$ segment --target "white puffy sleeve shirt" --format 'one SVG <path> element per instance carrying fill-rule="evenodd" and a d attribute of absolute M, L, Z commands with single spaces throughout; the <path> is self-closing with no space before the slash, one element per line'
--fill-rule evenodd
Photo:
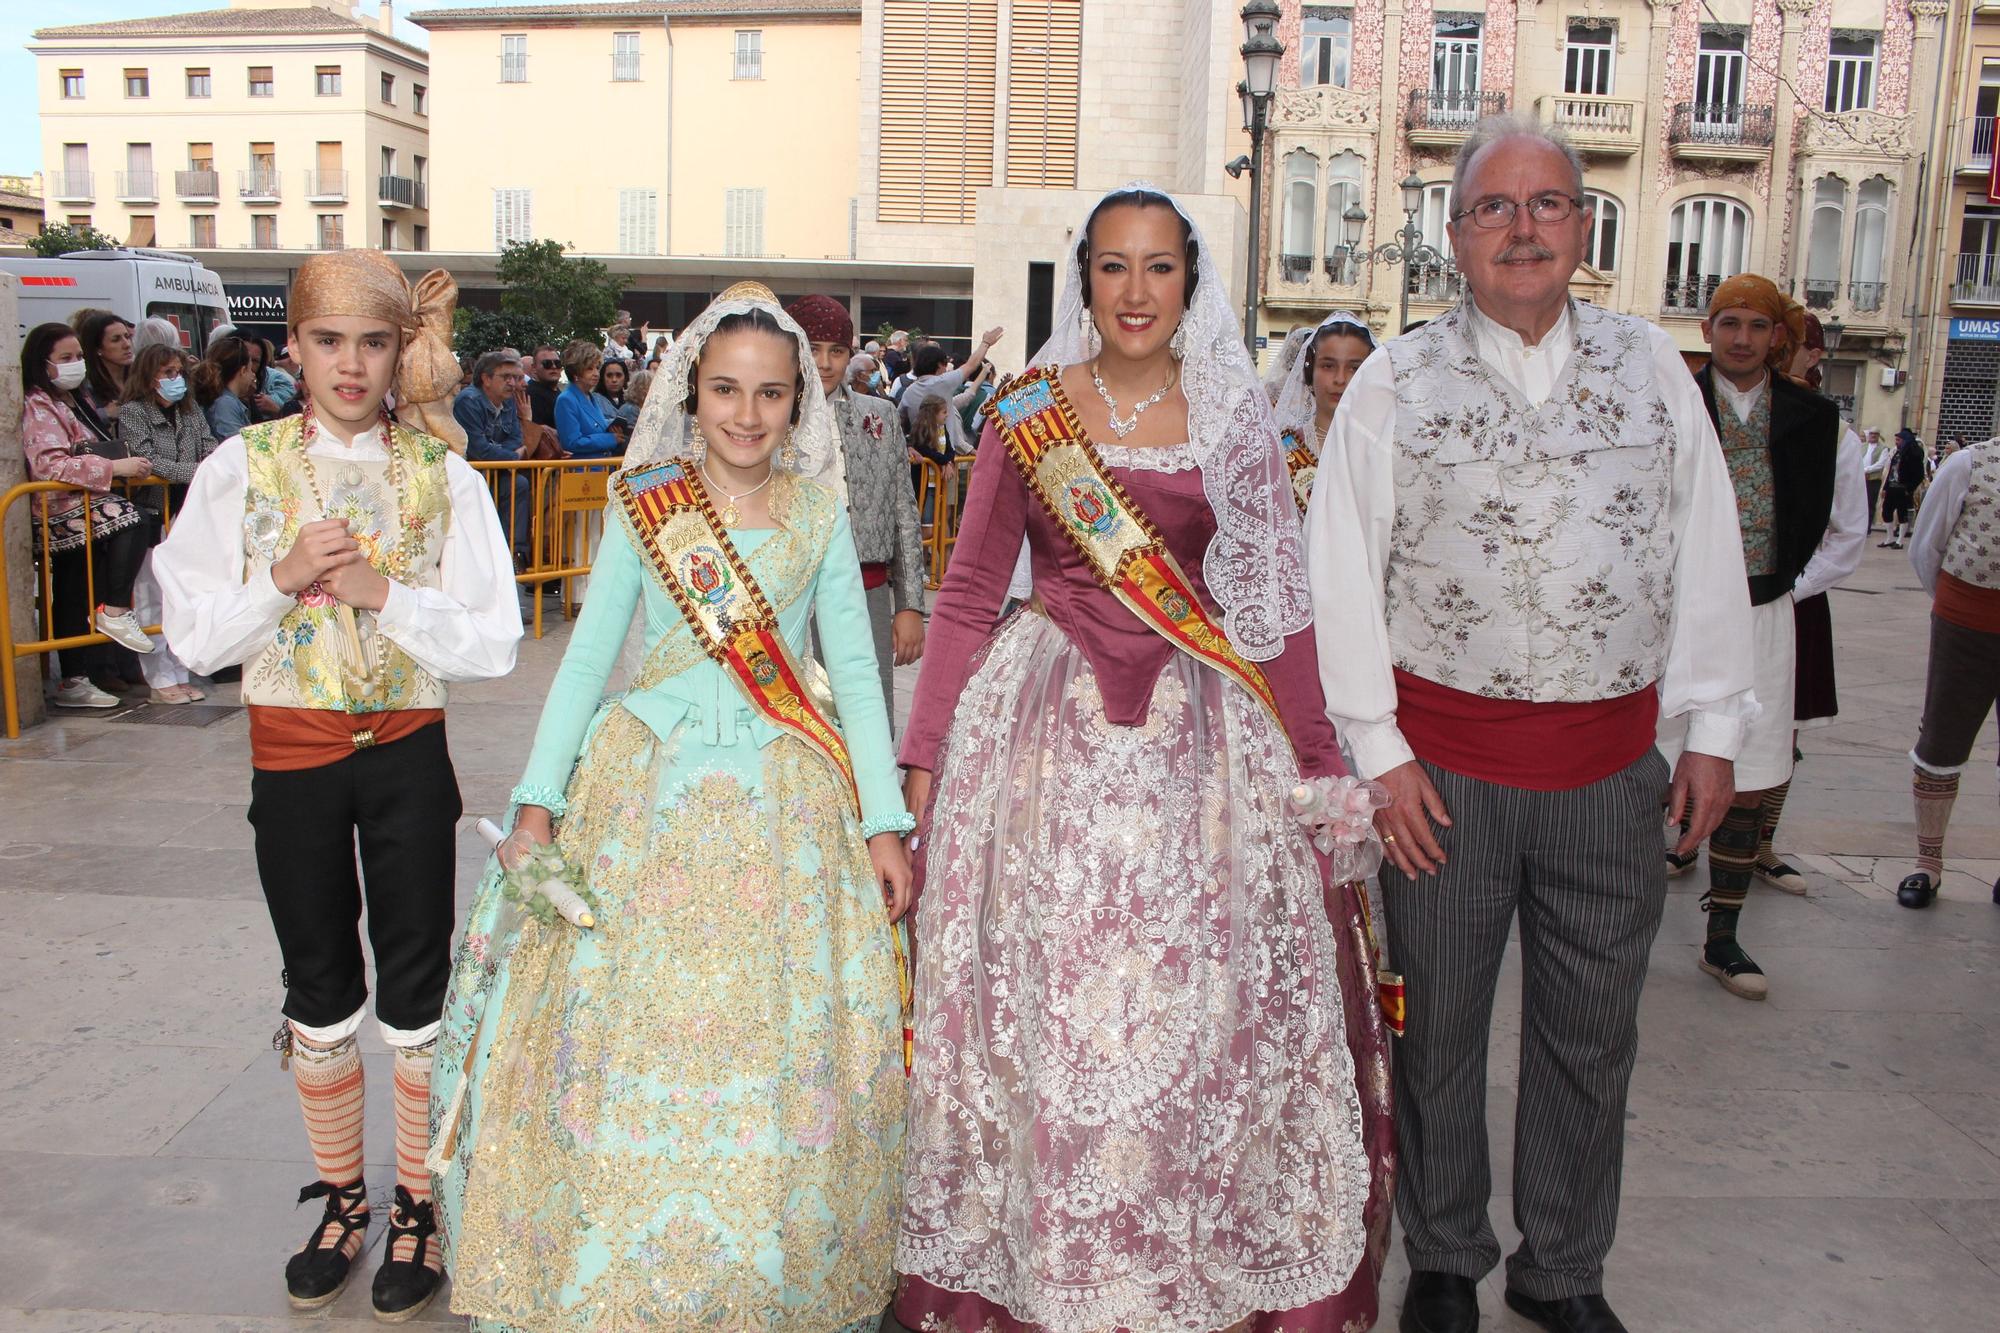
<path fill-rule="evenodd" d="M 295 600 L 277 589 L 267 572 L 246 582 L 243 530 L 248 463 L 241 436 L 228 440 L 200 465 L 167 537 L 154 552 L 153 569 L 163 591 L 162 630 L 171 648 L 192 670 L 204 674 L 252 659 L 268 642 Z M 457 454 L 447 454 L 445 464 L 452 513 L 440 551 L 439 588 L 415 588 L 390 580 L 387 598 L 376 620 L 377 629 L 432 675 L 445 682 L 494 678 L 512 671 L 522 627 L 510 550 L 487 490 L 476 471 Z M 361 435 L 349 446 L 323 431 L 309 453 L 330 462 L 387 457 L 378 432 Z"/>
<path fill-rule="evenodd" d="M 1322 684 L 1329 712 L 1362 777 L 1374 778 L 1415 757 L 1396 722 L 1397 699 L 1386 621 L 1386 583 L 1396 502 L 1393 474 L 1397 405 L 1390 357 L 1378 352 L 1364 363 L 1343 395 L 1323 450 L 1305 526 Z M 1662 716 L 1690 715 L 1686 749 L 1732 760 L 1757 709 L 1753 694 L 1749 604 L 1734 491 L 1700 391 L 1665 331 L 1651 330 L 1655 381 L 1677 427 L 1668 515 L 1675 538 L 1672 633 L 1659 686 Z M 1474 310 L 1472 324 L 1483 360 L 1536 404 L 1549 398 L 1574 346 L 1574 329 L 1567 312 L 1535 348 Z M 1345 515 L 1359 513 L 1359 534 L 1344 533 Z"/>

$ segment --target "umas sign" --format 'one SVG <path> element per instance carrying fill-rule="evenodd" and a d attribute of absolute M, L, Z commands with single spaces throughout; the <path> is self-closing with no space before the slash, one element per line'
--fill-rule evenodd
<path fill-rule="evenodd" d="M 1954 342 L 1965 341 L 2000 342 L 2000 319 L 1983 319 L 1953 318 L 1950 325 L 1949 339 Z"/>

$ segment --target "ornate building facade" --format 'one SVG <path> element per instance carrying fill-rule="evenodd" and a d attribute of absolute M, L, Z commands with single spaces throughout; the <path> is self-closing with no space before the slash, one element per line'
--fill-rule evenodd
<path fill-rule="evenodd" d="M 1944 0 L 1491 0 L 1362 0 L 1338 6 L 1283 0 L 1285 46 L 1264 197 L 1270 242 L 1260 276 L 1263 329 L 1273 338 L 1342 305 L 1364 312 L 1381 332 L 1394 332 L 1407 290 L 1411 321 L 1438 315 L 1458 294 L 1450 266 L 1367 263 L 1364 255 L 1405 227 L 1402 181 L 1420 181 L 1413 218 L 1425 241 L 1447 255 L 1451 157 L 1480 116 L 1510 109 L 1562 127 L 1583 154 L 1595 221 L 1577 296 L 1662 323 L 1688 353 L 1700 352 L 1699 317 L 1717 282 L 1740 271 L 1762 272 L 1785 286 L 1838 330 L 1825 385 L 1859 423 L 1894 428 L 1905 407 L 1900 375 L 1919 289 L 1905 249 L 1919 224 L 1920 168 L 1937 98 Z"/>

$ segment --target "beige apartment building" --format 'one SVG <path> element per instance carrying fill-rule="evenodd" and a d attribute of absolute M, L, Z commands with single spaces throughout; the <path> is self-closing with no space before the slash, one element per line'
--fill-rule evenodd
<path fill-rule="evenodd" d="M 2000 2 L 1961 3 L 1952 15 L 1947 79 L 1932 151 L 1940 165 L 1930 184 L 1930 225 L 1921 240 L 1921 281 L 1927 295 L 1916 320 L 1910 372 L 1914 409 L 1908 418 L 1927 445 L 1955 438 L 1969 445 L 2000 434 L 2000 176 L 1996 176 L 1996 126 L 2000 126 Z"/>
<path fill-rule="evenodd" d="M 38 30 L 34 39 L 49 222 L 86 223 L 130 244 L 201 250 L 310 250 L 355 245 L 429 249 L 429 75 L 424 51 L 391 36 L 388 4 L 369 15 L 342 0 L 231 0 L 228 8 Z"/>
<path fill-rule="evenodd" d="M 1661 323 L 1687 353 L 1701 355 L 1700 316 L 1720 280 L 1745 270 L 1770 276 L 1820 315 L 1838 344 L 1825 367 L 1826 387 L 1858 424 L 1894 429 L 1908 402 L 1904 374 L 1914 304 L 1923 296 L 1906 256 L 1923 217 L 1919 170 L 1936 108 L 1945 0 L 1561 0 L 1542 4 L 1497 0 L 1452 9 L 1418 0 L 1363 0 L 1346 7 L 1281 0 L 1285 46 L 1264 204 L 1271 241 L 1262 269 L 1264 321 L 1273 335 L 1344 305 L 1364 312 L 1381 332 L 1395 333 L 1407 289 L 1410 320 L 1435 317 L 1458 293 L 1449 265 L 1395 266 L 1366 257 L 1405 227 L 1402 181 L 1417 177 L 1414 219 L 1424 241 L 1448 256 L 1447 203 L 1453 153 L 1480 116 L 1511 109 L 1563 127 L 1584 154 L 1595 220 L 1585 266 L 1572 286 L 1580 297 Z"/>
<path fill-rule="evenodd" d="M 437 245 L 448 250 L 491 250 L 515 239 L 557 239 L 593 255 L 852 259 L 862 32 L 858 0 L 655 0 L 650 3 L 543 4 L 416 12 L 410 20 L 429 31 L 437 107 L 431 140 L 450 182 L 433 205 Z"/>

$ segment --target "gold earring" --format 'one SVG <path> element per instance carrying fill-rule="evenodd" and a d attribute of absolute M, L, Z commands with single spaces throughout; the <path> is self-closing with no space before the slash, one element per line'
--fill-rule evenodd
<path fill-rule="evenodd" d="M 779 465 L 788 470 L 796 470 L 798 453 L 795 442 L 795 429 L 788 429 L 785 439 L 780 450 Z"/>

